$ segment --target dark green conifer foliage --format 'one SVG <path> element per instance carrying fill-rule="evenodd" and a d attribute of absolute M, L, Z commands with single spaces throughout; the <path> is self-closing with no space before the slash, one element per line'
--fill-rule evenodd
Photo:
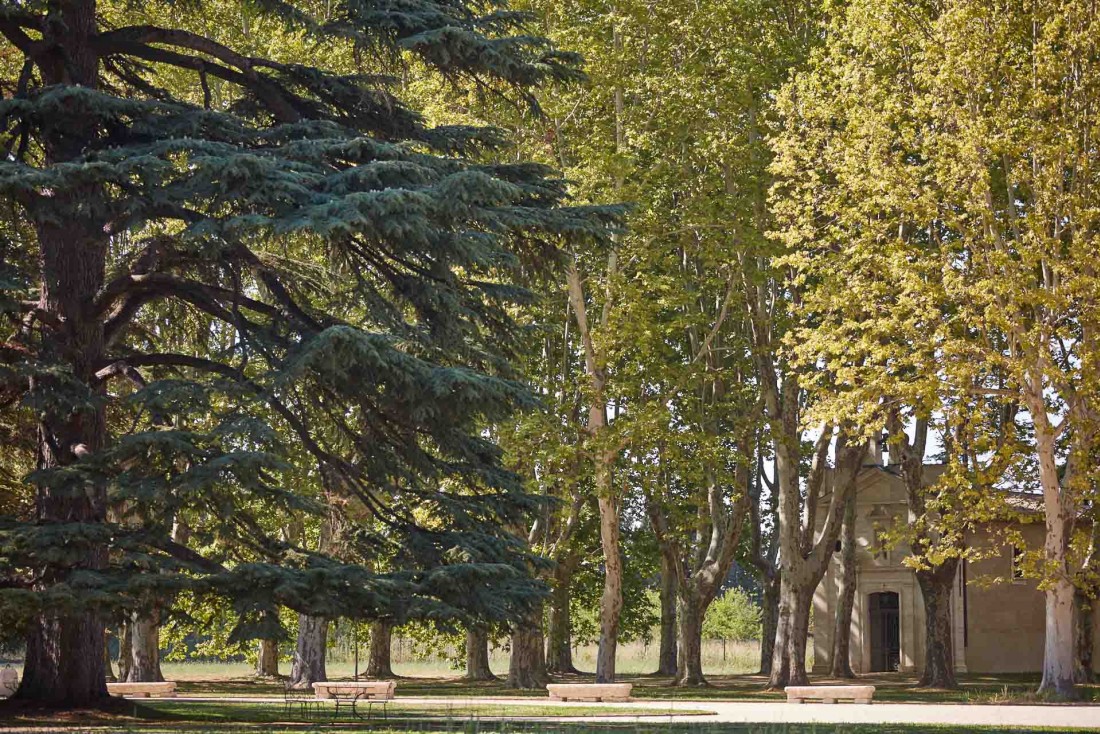
<path fill-rule="evenodd" d="M 526 297 L 515 276 L 551 264 L 563 240 L 604 237 L 614 211 L 566 206 L 565 184 L 538 164 L 492 162 L 504 142 L 496 130 L 430 126 L 393 96 L 375 67 L 411 54 L 454 81 L 531 104 L 531 87 L 578 78 L 577 59 L 523 33 L 526 17 L 495 3 L 460 0 L 240 0 L 252 15 L 283 24 L 316 47 L 315 59 L 348 47 L 371 61 L 371 73 L 353 75 L 247 55 L 192 30 L 148 24 L 158 4 L 202 14 L 213 1 L 127 3 L 122 0 L 23 0 L 0 6 L 0 148 L 0 266 L 0 427 L 21 426 L 37 467 L 25 480 L 33 488 L 34 512 L 0 522 L 0 626 L 27 630 L 27 657 L 20 697 L 72 707 L 104 699 L 103 620 L 149 597 L 185 589 L 232 599 L 241 618 L 240 636 L 272 633 L 261 624 L 275 604 L 313 614 L 501 621 L 523 617 L 536 594 L 520 544 L 500 528 L 515 524 L 529 503 L 481 428 L 530 400 L 508 367 L 513 327 L 509 309 Z M 261 514 L 340 516 L 342 556 L 339 561 L 267 532 Z M 181 516 L 195 524 L 186 546 L 173 540 L 170 523 Z M 376 556 L 405 571 L 379 575 L 368 568 Z M 182 74 L 199 90 L 191 100 L 175 91 Z M 215 104 L 209 89 L 214 79 L 229 101 Z"/>

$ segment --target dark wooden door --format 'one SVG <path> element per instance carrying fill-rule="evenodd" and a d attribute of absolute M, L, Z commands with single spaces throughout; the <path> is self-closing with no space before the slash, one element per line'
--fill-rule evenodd
<path fill-rule="evenodd" d="M 869 595 L 869 627 L 871 643 L 871 672 L 892 672 L 898 670 L 900 662 L 900 612 L 899 595 L 895 592 L 882 592 Z"/>

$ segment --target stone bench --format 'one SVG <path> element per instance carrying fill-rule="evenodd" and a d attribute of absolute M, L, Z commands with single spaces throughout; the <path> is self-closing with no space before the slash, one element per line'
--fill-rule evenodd
<path fill-rule="evenodd" d="M 800 704 L 807 700 L 819 700 L 823 703 L 832 704 L 840 700 L 851 700 L 858 704 L 871 704 L 876 687 L 869 685 L 834 685 L 832 686 L 789 686 L 785 688 L 788 703 L 795 703 Z"/>
<path fill-rule="evenodd" d="M 144 697 L 159 696 L 174 697 L 176 693 L 176 681 L 164 681 L 162 682 L 127 682 L 107 683 L 108 692 L 112 695 Z"/>
<path fill-rule="evenodd" d="M 632 684 L 626 683 L 609 683 L 607 684 L 550 684 L 546 686 L 551 700 L 558 701 L 587 701 L 592 702 L 629 701 L 632 690 Z"/>
<path fill-rule="evenodd" d="M 327 681 L 312 683 L 317 698 L 323 699 L 346 698 L 390 700 L 394 698 L 396 681 Z"/>

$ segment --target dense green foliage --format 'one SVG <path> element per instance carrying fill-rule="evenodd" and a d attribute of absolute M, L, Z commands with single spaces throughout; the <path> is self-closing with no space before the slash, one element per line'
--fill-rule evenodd
<path fill-rule="evenodd" d="M 7 632 L 27 630 L 31 686 L 64 700 L 65 650 L 97 650 L 103 622 L 155 608 L 166 646 L 229 655 L 254 636 L 277 637 L 313 618 L 396 621 L 422 646 L 462 658 L 469 629 L 514 652 L 509 685 L 539 688 L 549 673 L 572 673 L 571 645 L 600 640 L 597 677 L 615 678 L 615 643 L 661 631 L 662 671 L 682 685 L 703 685 L 700 640 L 763 638 L 762 668 L 775 687 L 802 681 L 812 593 L 831 563 L 845 500 L 885 431 L 889 460 L 905 483 L 910 521 L 875 531 L 905 548 L 941 642 L 953 640 L 945 604 L 976 528 L 1016 518 L 1003 487 L 1027 493 L 1045 511 L 1046 543 L 1025 553 L 1022 567 L 1048 597 L 1045 690 L 1073 695 L 1073 647 L 1100 587 L 1097 474 L 1097 135 L 1100 17 L 1092 3 L 694 0 L 202 0 L 27 0 L 0 8 L 0 315 L 6 325 L 0 347 L 0 621 Z M 954 686 L 950 644 L 940 644 L 939 669 L 938 686 Z M 755 574 L 761 607 L 729 585 Z"/>
<path fill-rule="evenodd" d="M 566 186 L 543 165 L 501 160 L 505 141 L 498 129 L 431 125 L 396 97 L 388 72 L 408 53 L 449 80 L 529 103 L 532 85 L 577 80 L 576 58 L 521 32 L 525 14 L 453 3 L 120 3 L 76 1 L 6 5 L 0 16 L 8 63 L 0 109 L 6 158 L 0 165 L 0 188 L 5 198 L 3 307 L 15 326 L 2 351 L 3 424 L 23 428 L 22 455 L 39 457 L 27 480 L 39 497 L 34 512 L 5 519 L 0 537 L 1 608 L 7 631 L 55 615 L 113 612 L 182 589 L 229 598 L 242 616 L 235 635 L 257 634 L 277 604 L 326 615 L 509 619 L 535 598 L 523 550 L 507 530 L 531 505 L 481 429 L 531 400 L 509 365 L 516 343 L 511 310 L 528 299 L 520 280 L 553 264 L 563 242 L 604 238 L 611 210 L 565 207 Z M 328 517 L 321 553 L 308 541 L 317 524 L 291 532 L 286 517 Z M 207 13 L 263 27 L 271 36 L 242 38 L 234 25 L 211 25 Z M 186 544 L 172 534 L 183 523 L 190 532 Z M 264 53 L 276 39 L 288 43 L 279 53 Z M 371 570 L 383 558 L 391 572 Z"/>

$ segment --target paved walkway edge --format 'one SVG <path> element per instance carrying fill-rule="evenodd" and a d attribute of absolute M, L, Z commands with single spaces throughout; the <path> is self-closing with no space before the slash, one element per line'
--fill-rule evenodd
<path fill-rule="evenodd" d="M 630 702 L 597 704 L 578 702 L 553 702 L 563 708 L 601 706 L 613 708 L 652 709 L 652 714 L 632 716 L 601 717 L 597 716 L 569 717 L 569 721 L 599 722 L 604 721 L 659 723 L 859 724 L 904 724 L 949 726 L 1038 727 L 1100 731 L 1100 707 L 1088 705 L 1023 705 L 910 703 L 840 704 L 790 704 L 783 702 L 734 702 L 710 700 L 636 700 Z M 521 698 L 405 697 L 399 695 L 391 701 L 396 704 L 469 706 L 511 704 L 517 705 L 516 714 L 508 718 L 519 720 L 524 718 L 520 710 L 523 704 L 544 706 L 550 703 L 548 699 L 525 697 Z M 166 700 L 177 701 L 228 701 L 282 703 L 282 697 L 182 696 Z M 712 710 L 713 714 L 676 715 L 678 710 Z M 531 717 L 552 722 L 550 717 Z"/>

